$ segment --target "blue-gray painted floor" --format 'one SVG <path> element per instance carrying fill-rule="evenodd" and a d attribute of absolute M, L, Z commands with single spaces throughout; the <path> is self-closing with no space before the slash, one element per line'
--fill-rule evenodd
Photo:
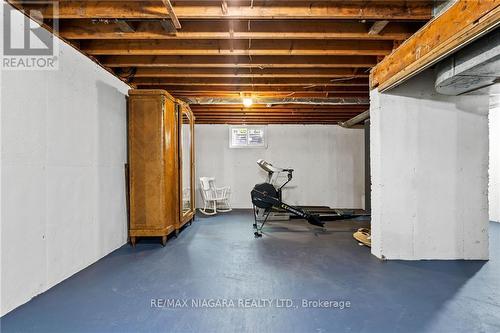
<path fill-rule="evenodd" d="M 251 225 L 252 217 L 249 212 L 236 211 L 213 218 L 199 218 L 163 248 L 156 242 L 140 242 L 135 249 L 126 245 L 84 270 L 3 317 L 1 321 L 1 332 L 250 332 L 500 332 L 500 224 L 492 223 L 490 230 L 491 261 L 487 262 L 461 261 L 382 262 L 370 254 L 368 248 L 358 245 L 347 231 L 322 232 L 301 222 L 274 223 L 262 239 L 254 239 Z M 320 299 L 350 301 L 350 308 L 332 308 L 302 308 L 302 299 L 313 300 Z M 235 301 L 234 307 L 218 308 L 193 308 L 190 303 L 192 299 L 225 299 L 229 307 Z M 151 307 L 151 299 L 174 299 L 189 300 L 187 308 Z M 273 306 L 242 308 L 238 298 L 248 301 L 273 298 Z M 276 299 L 291 300 L 292 308 L 278 307 Z"/>

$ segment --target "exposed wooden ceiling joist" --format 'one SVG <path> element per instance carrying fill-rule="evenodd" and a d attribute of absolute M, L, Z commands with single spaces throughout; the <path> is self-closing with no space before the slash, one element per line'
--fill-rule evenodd
<path fill-rule="evenodd" d="M 267 104 L 254 104 L 250 107 L 245 107 L 244 105 L 240 104 L 227 105 L 223 104 L 192 104 L 192 111 L 198 111 L 207 109 L 211 110 L 228 111 L 232 111 L 239 110 L 247 112 L 262 112 L 262 110 L 273 112 L 280 110 L 285 110 L 292 109 L 296 111 L 309 112 L 321 112 L 323 111 L 328 112 L 336 110 L 362 109 L 366 109 L 365 105 L 348 104 L 344 105 L 319 105 L 297 104 L 275 104 L 270 108 Z"/>
<path fill-rule="evenodd" d="M 206 85 L 198 85 L 195 84 L 191 85 L 141 85 L 141 88 L 146 89 L 163 89 L 168 91 L 201 93 L 204 92 L 227 92 L 256 93 L 264 92 L 273 93 L 287 92 L 291 94 L 302 93 L 320 92 L 326 95 L 328 93 L 340 93 L 359 94 L 361 95 L 368 94 L 368 90 L 363 86 L 327 86 L 317 85 L 305 87 L 285 85 L 278 86 L 278 85 L 253 86 L 249 85 L 235 85 L 231 86 L 223 85 L 216 86 Z"/>
<path fill-rule="evenodd" d="M 191 86 L 195 85 L 202 86 L 291 86 L 304 87 L 316 85 L 325 86 L 350 86 L 367 87 L 369 82 L 367 78 L 349 78 L 345 79 L 339 78 L 335 79 L 323 78 L 193 78 L 176 77 L 172 78 L 136 78 L 130 81 L 133 85 L 186 85 Z"/>
<path fill-rule="evenodd" d="M 377 62 L 376 56 L 252 56 L 251 58 L 247 56 L 124 56 L 103 56 L 99 58 L 102 64 L 108 67 L 200 67 L 250 68 L 294 68 L 298 67 L 305 68 L 352 68 L 361 67 L 363 68 L 375 66 Z"/>
<path fill-rule="evenodd" d="M 222 120 L 216 119 L 212 120 L 208 119 L 207 120 L 203 119 L 196 119 L 196 124 L 208 124 L 241 125 L 267 125 L 271 124 L 290 125 L 296 124 L 319 125 L 335 125 L 339 123 L 339 121 L 346 121 L 342 120 L 335 121 L 337 120 L 325 121 L 317 121 L 297 120 L 293 119 L 288 121 L 284 120 L 285 121 L 279 121 L 265 120 L 261 121 L 249 120 L 243 118 L 236 120 Z"/>
<path fill-rule="evenodd" d="M 207 91 L 202 91 L 168 90 L 174 95 L 180 98 L 190 99 L 195 98 L 241 98 L 240 94 L 249 95 L 257 94 L 261 98 L 269 97 L 272 98 L 286 98 L 290 96 L 298 98 L 369 98 L 367 91 L 359 92 L 345 92 L 313 91 L 273 91 Z"/>
<path fill-rule="evenodd" d="M 60 0 L 57 13 L 51 13 L 52 6 L 35 1 L 9 1 L 19 8 L 39 10 L 45 18 L 59 18 L 59 35 L 133 86 L 146 89 L 165 89 L 176 97 L 198 103 L 214 103 L 210 105 L 192 105 L 198 123 L 263 124 L 275 123 L 288 124 L 335 124 L 340 121 L 345 121 L 366 110 L 368 99 L 368 71 L 423 25 L 432 15 L 433 0 L 363 0 L 357 1 L 335 0 L 328 1 L 282 0 L 240 0 L 236 1 L 206 0 L 146 0 L 84 1 Z M 338 98 L 342 106 L 304 105 L 274 105 L 270 108 L 256 103 L 250 110 L 234 103 L 239 103 L 241 96 L 251 96 L 265 104 L 263 97 L 281 101 L 292 98 L 295 102 L 304 97 L 309 103 L 318 98 L 317 104 L 323 104 L 327 99 Z M 229 101 L 233 104 L 228 106 L 216 104 Z"/>
<path fill-rule="evenodd" d="M 372 70 L 371 87 L 377 87 L 381 91 L 391 88 L 427 68 L 441 59 L 488 31 L 500 25 L 500 0 L 479 1 L 475 0 L 461 0 L 425 26 L 388 56 Z"/>
<path fill-rule="evenodd" d="M 293 21 L 289 20 L 245 21 L 240 20 L 232 21 L 219 21 L 215 20 L 199 21 L 182 21 L 182 29 L 174 35 L 164 30 L 159 21 L 135 21 L 136 29 L 134 33 L 126 33 L 113 24 L 79 19 L 75 20 L 61 20 L 59 30 L 62 37 L 69 39 L 161 39 L 269 39 L 275 40 L 280 39 L 320 39 L 381 40 L 404 40 L 411 36 L 421 25 L 421 23 L 409 23 L 393 22 L 387 25 L 381 33 L 375 34 L 369 34 L 371 22 L 363 23 L 355 21 L 345 21 L 307 20 Z"/>
<path fill-rule="evenodd" d="M 251 6 L 228 6 L 225 14 L 219 1 L 205 2 L 200 2 L 200 5 L 183 5 L 183 1 L 174 3 L 173 9 L 178 19 L 250 19 L 254 20 L 271 19 L 325 19 L 384 20 L 425 21 L 430 19 L 432 14 L 432 2 L 428 1 L 372 1 L 368 1 L 294 2 L 278 2 L 271 6 L 267 5 Z M 162 19 L 170 15 L 163 1 L 59 1 L 58 13 L 52 13 L 52 6 L 31 3 L 25 4 L 24 9 L 37 9 L 47 18 L 73 19 L 90 18 L 154 19 Z M 20 4 L 23 1 L 11 1 Z"/>
<path fill-rule="evenodd" d="M 191 77 L 201 78 L 206 77 L 224 78 L 228 77 L 269 78 L 279 77 L 284 78 L 293 78 L 297 77 L 302 78 L 343 78 L 347 77 L 360 78 L 364 78 L 369 76 L 367 69 L 362 69 L 358 71 L 348 68 L 323 68 L 321 69 L 311 68 L 224 68 L 138 68 L 133 75 L 135 78 L 148 77 L 152 78 L 171 77 L 182 77 L 186 78 Z"/>
<path fill-rule="evenodd" d="M 297 112 L 292 109 L 288 109 L 281 112 L 246 112 L 237 110 L 233 112 L 223 112 L 225 113 L 208 111 L 204 112 L 194 112 L 195 116 L 200 117 L 212 118 L 213 117 L 221 117 L 228 118 L 242 116 L 258 118 L 258 117 L 283 118 L 289 116 L 317 119 L 325 119 L 334 118 L 336 119 L 346 117 L 351 117 L 367 109 L 366 109 L 361 109 L 355 110 L 351 112 L 325 113 L 313 113 L 315 112 L 305 113 Z"/>
<path fill-rule="evenodd" d="M 393 48 L 393 43 L 388 41 L 308 40 L 183 40 L 162 40 L 154 41 L 128 40 L 124 41 L 118 40 L 94 40 L 90 41 L 81 41 L 80 46 L 83 51 L 92 55 L 224 55 L 228 56 L 249 55 L 286 55 L 377 55 L 389 55 Z"/>

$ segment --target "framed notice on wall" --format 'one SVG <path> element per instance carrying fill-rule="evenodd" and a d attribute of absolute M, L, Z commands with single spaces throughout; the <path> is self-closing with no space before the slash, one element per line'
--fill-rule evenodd
<path fill-rule="evenodd" d="M 229 129 L 229 138 L 230 148 L 267 148 L 266 133 L 265 127 L 261 126 L 231 126 Z"/>

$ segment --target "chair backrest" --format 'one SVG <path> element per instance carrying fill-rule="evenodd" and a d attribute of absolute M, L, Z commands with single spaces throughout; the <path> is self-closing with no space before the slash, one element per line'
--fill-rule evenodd
<path fill-rule="evenodd" d="M 200 190 L 202 195 L 202 199 L 205 201 L 208 200 L 212 200 L 216 197 L 215 180 L 213 177 L 200 177 Z"/>

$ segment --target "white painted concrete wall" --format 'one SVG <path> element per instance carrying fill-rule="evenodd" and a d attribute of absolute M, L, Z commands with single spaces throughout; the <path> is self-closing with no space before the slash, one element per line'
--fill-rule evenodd
<path fill-rule="evenodd" d="M 196 178 L 197 208 L 202 205 L 199 190 L 199 176 L 215 176 L 218 186 L 232 186 L 232 205 L 236 208 L 251 208 L 250 192 L 254 185 L 265 180 L 266 173 L 257 166 L 256 161 L 262 158 L 278 166 L 295 169 L 293 181 L 283 191 L 284 200 L 290 204 L 313 205 L 324 205 L 334 207 L 361 208 L 364 203 L 362 199 L 364 192 L 364 135 L 362 129 L 345 129 L 338 126 L 314 125 L 267 125 L 268 148 L 229 149 L 229 125 L 195 125 L 196 151 Z"/>
<path fill-rule="evenodd" d="M 126 160 L 126 104 L 125 97 L 127 86 L 84 56 L 62 42 L 58 42 L 60 48 L 59 71 L 2 71 L 1 93 L 1 315 L 8 312 L 84 268 L 125 243 L 127 233 L 124 176 L 124 164 Z"/>
<path fill-rule="evenodd" d="M 371 157 L 372 179 L 372 253 L 378 257 L 390 259 L 488 259 L 488 203 L 487 198 L 488 176 L 488 96 L 450 96 L 438 95 L 434 89 L 434 73 L 428 70 L 398 87 L 382 94 L 375 90 L 371 91 Z"/>
<path fill-rule="evenodd" d="M 500 84 L 497 84 L 490 89 L 490 99 L 489 122 L 490 148 L 490 153 L 489 186 L 489 212 L 490 220 L 500 222 Z"/>

